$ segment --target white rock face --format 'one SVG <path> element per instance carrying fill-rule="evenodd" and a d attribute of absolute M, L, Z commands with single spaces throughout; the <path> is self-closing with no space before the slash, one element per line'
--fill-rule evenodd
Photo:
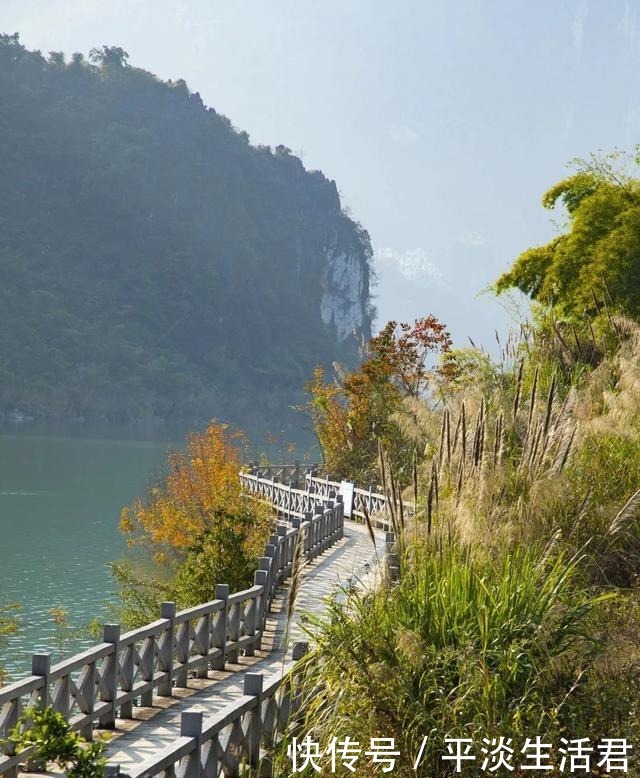
<path fill-rule="evenodd" d="M 339 250 L 327 249 L 327 261 L 323 275 L 323 291 L 320 310 L 323 323 L 328 327 L 333 323 L 336 329 L 338 342 L 344 341 L 353 335 L 355 330 L 358 334 L 363 330 L 365 315 L 363 296 L 366 270 L 363 266 L 363 259 L 360 253 L 352 253 Z"/>

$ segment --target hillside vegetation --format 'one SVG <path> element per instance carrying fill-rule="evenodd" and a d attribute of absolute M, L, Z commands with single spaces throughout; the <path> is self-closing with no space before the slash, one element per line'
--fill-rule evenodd
<path fill-rule="evenodd" d="M 308 172 L 286 147 L 253 147 L 246 136 L 189 90 L 184 81 L 162 82 L 149 72 L 127 65 L 127 53 L 116 47 L 93 50 L 90 63 L 77 53 L 70 62 L 54 51 L 47 58 L 23 48 L 15 34 L 0 36 L 0 361 L 0 415 L 17 410 L 33 416 L 81 417 L 123 421 L 153 417 L 207 420 L 213 416 L 250 424 L 262 415 L 275 425 L 286 416 L 315 364 L 339 359 L 354 364 L 361 336 L 369 338 L 369 241 L 367 233 L 343 213 L 335 183 L 318 171 Z"/>
<path fill-rule="evenodd" d="M 635 232 L 638 184 L 608 158 L 583 164 L 576 175 L 554 188 L 544 202 L 564 194 L 570 218 L 564 232 L 548 246 L 524 253 L 500 280 L 499 290 L 515 284 L 537 296 L 532 318 L 502 345 L 498 360 L 477 349 L 454 350 L 446 339 L 411 349 L 426 320 L 388 328 L 385 349 L 375 339 L 363 367 L 330 385 L 320 373 L 310 388 L 314 418 L 329 466 L 342 473 L 375 474 L 389 501 L 399 563 L 399 579 L 368 590 L 349 588 L 327 618 L 310 627 L 316 644 L 305 661 L 301 687 L 304 717 L 294 735 L 309 734 L 326 749 L 333 741 L 344 756 L 346 737 L 360 745 L 357 775 L 378 774 L 366 752 L 372 737 L 392 738 L 400 754 L 393 774 L 428 776 L 507 774 L 527 776 L 533 768 L 551 775 L 626 773 L 639 776 L 640 596 L 640 327 L 631 299 L 640 267 L 640 240 Z M 365 442 L 366 459 L 341 453 L 330 445 L 333 428 L 348 444 L 355 419 Z M 400 509 L 399 494 L 418 505 L 415 517 Z M 348 759 L 341 759 L 334 773 L 349 776 Z M 331 769 L 331 754 L 319 758 L 327 774 Z M 434 350 L 441 359 L 424 371 Z M 411 391 L 419 377 L 424 391 Z M 285 757 L 280 775 L 290 775 Z"/>

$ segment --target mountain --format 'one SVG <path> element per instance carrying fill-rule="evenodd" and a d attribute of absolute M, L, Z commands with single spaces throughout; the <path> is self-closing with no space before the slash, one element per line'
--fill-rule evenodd
<path fill-rule="evenodd" d="M 343 212 L 335 183 L 318 171 L 307 171 L 287 147 L 257 147 L 180 80 L 163 82 L 148 72 L 128 65 L 126 52 L 114 46 L 91 51 L 90 62 L 77 53 L 68 63 L 60 52 L 45 57 L 24 48 L 15 34 L 0 36 L 0 414 L 130 421 L 145 419 L 222 419 L 242 423 L 266 416 L 272 421 L 286 418 L 316 364 L 337 360 L 353 365 L 361 342 L 370 336 L 369 274 L 371 251 L 368 233 Z"/>

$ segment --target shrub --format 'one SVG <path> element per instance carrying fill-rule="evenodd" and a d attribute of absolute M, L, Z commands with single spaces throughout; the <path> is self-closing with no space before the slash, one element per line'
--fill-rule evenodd
<path fill-rule="evenodd" d="M 18 753 L 27 749 L 31 750 L 30 759 L 54 764 L 65 771 L 66 778 L 103 778 L 106 761 L 103 755 L 106 746 L 103 741 L 87 743 L 78 733 L 72 731 L 70 726 L 63 716 L 52 708 L 28 707 L 20 718 L 18 726 L 11 731 L 10 738 L 14 743 Z"/>

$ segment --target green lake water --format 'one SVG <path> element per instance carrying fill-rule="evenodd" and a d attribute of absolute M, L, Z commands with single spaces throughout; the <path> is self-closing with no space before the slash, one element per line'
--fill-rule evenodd
<path fill-rule="evenodd" d="M 20 631 L 0 650 L 0 661 L 15 680 L 30 669 L 32 652 L 51 651 L 55 662 L 59 657 L 60 648 L 50 610 L 57 606 L 68 610 L 70 624 L 80 626 L 96 618 L 105 619 L 105 603 L 113 598 L 113 585 L 107 563 L 122 556 L 125 546 L 117 526 L 121 508 L 145 492 L 147 486 L 161 473 L 168 443 L 166 436 L 158 435 L 156 440 L 137 440 L 112 431 L 105 437 L 89 437 L 86 432 L 67 436 L 18 430 L 0 435 L 0 602 L 19 602 Z M 76 650 L 94 641 L 82 638 L 66 648 Z M 183 436 L 176 434 L 170 438 L 172 443 L 181 443 Z"/>

